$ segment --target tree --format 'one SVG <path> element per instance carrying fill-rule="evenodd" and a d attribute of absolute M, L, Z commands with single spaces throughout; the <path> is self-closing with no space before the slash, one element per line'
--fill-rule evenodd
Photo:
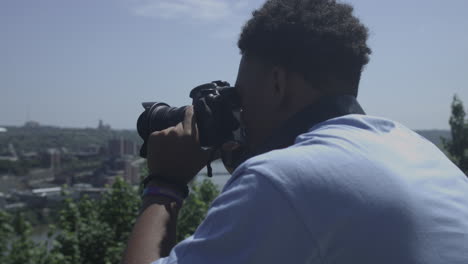
<path fill-rule="evenodd" d="M 0 263 L 5 264 L 56 264 L 51 262 L 47 256 L 47 249 L 46 244 L 37 244 L 30 239 L 31 230 L 31 225 L 25 218 L 23 212 L 18 212 L 13 216 L 3 211 L 0 211 L 0 240 L 1 244 L 0 249 Z"/>
<path fill-rule="evenodd" d="M 449 122 L 451 129 L 452 140 L 444 140 L 444 148 L 447 150 L 450 157 L 459 168 L 467 174 L 468 172 L 468 123 L 465 118 L 466 113 L 463 106 L 463 102 L 455 95 L 452 102 L 451 107 L 451 116 Z"/>
<path fill-rule="evenodd" d="M 184 239 L 190 236 L 194 233 L 196 229 L 205 217 L 210 206 L 212 201 L 219 195 L 219 192 L 215 185 L 209 180 L 205 179 L 201 184 L 197 184 L 193 183 L 191 187 L 191 192 L 189 196 L 184 203 L 184 205 L 181 209 L 178 219 L 177 228 L 177 241 L 179 242 Z"/>
<path fill-rule="evenodd" d="M 5 264 L 29 263 L 40 264 L 115 264 L 119 263 L 134 223 L 137 217 L 140 203 L 140 191 L 127 183 L 119 177 L 107 192 L 99 199 L 92 199 L 86 196 L 76 202 L 67 194 L 57 220 L 56 226 L 50 225 L 49 240 L 42 243 L 35 243 L 30 239 L 31 225 L 24 219 L 22 212 L 14 216 L 0 210 L 0 263 Z M 214 184 L 208 180 L 204 180 L 201 184 L 191 184 L 191 192 L 184 205 L 179 215 L 178 228 L 178 237 L 179 241 L 193 233 L 204 218 L 211 202 L 219 193 Z M 50 251 L 48 245 L 52 245 Z"/>
<path fill-rule="evenodd" d="M 140 200 L 138 192 L 130 185 L 124 182 L 122 178 L 118 177 L 108 192 L 106 192 L 100 200 L 93 200 L 86 196 L 77 202 L 74 202 L 71 198 L 67 198 L 63 208 L 60 213 L 58 224 L 59 234 L 56 238 L 56 245 L 52 251 L 52 253 L 60 256 L 65 264 L 96 263 L 119 263 L 123 251 L 135 220 L 138 214 Z"/>
<path fill-rule="evenodd" d="M 6 262 L 8 255 L 8 242 L 14 233 L 13 228 L 10 223 L 11 223 L 12 219 L 11 215 L 10 215 L 3 211 L 0 211 L 0 263 L 6 263 Z"/>

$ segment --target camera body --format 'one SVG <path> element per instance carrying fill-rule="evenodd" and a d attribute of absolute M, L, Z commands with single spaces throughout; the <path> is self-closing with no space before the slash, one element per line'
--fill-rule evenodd
<path fill-rule="evenodd" d="M 227 82 L 221 81 L 215 81 L 198 86 L 191 90 L 190 95 L 194 109 L 195 116 L 198 129 L 200 144 L 202 148 L 209 149 L 215 149 L 220 147 L 226 142 L 239 140 L 240 132 L 234 132 L 240 128 L 239 120 L 240 102 L 236 89 Z M 159 102 L 146 102 L 142 104 L 145 110 L 138 119 L 137 124 L 137 130 L 144 143 L 140 150 L 140 156 L 146 158 L 147 141 L 152 132 L 163 130 L 169 127 L 174 126 L 183 121 L 185 116 L 185 111 L 188 106 L 178 107 L 172 107 L 165 103 Z"/>

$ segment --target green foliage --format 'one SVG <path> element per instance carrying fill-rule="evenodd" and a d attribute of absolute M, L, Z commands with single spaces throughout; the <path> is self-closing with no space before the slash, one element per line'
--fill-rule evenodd
<path fill-rule="evenodd" d="M 131 186 L 125 183 L 122 178 L 117 178 L 109 192 L 105 193 L 100 200 L 95 200 L 85 197 L 76 203 L 70 199 L 66 199 L 64 208 L 61 210 L 58 228 L 60 231 L 58 236 L 56 237 L 57 245 L 53 250 L 56 254 L 63 255 L 63 263 L 69 264 L 88 263 L 118 263 L 135 220 L 138 212 L 140 201 L 137 191 Z"/>
<path fill-rule="evenodd" d="M 0 263 L 6 263 L 7 254 L 7 250 L 8 250 L 7 244 L 12 235 L 13 235 L 14 231 L 13 227 L 11 225 L 12 217 L 4 211 L 0 211 Z"/>
<path fill-rule="evenodd" d="M 184 239 L 193 234 L 198 226 L 202 221 L 204 219 L 212 201 L 218 196 L 219 192 L 215 185 L 209 180 L 205 179 L 201 184 L 192 184 L 192 191 L 189 196 L 184 203 L 179 215 L 177 229 L 177 241 L 179 242 Z"/>
<path fill-rule="evenodd" d="M 468 172 L 468 123 L 465 118 L 466 113 L 463 106 L 463 102 L 455 95 L 451 107 L 451 116 L 449 122 L 451 128 L 452 140 L 444 140 L 444 147 L 447 151 L 448 155 L 457 166 L 463 171 L 467 174 Z"/>
<path fill-rule="evenodd" d="M 68 196 L 64 201 L 63 206 L 58 215 L 58 221 L 56 226 L 50 226 L 49 239 L 42 243 L 35 243 L 30 238 L 31 226 L 25 219 L 21 212 L 14 216 L 0 210 L 0 263 L 5 264 L 29 263 L 40 264 L 106 264 L 119 263 L 134 223 L 137 217 L 140 203 L 140 198 L 138 190 L 126 183 L 120 178 L 118 178 L 109 190 L 99 199 L 92 199 L 86 196 L 76 202 Z M 208 179 L 199 184 L 193 184 L 191 193 L 180 212 L 178 226 L 178 236 L 179 240 L 191 235 L 204 218 L 211 202 L 219 193 L 214 184 Z"/>
<path fill-rule="evenodd" d="M 9 264 L 34 264 L 51 263 L 49 258 L 47 256 L 47 248 L 45 244 L 41 245 L 38 245 L 30 240 L 31 226 L 25 219 L 23 213 L 17 213 L 14 217 L 4 212 L 0 211 L 1 235 L 2 245 L 0 249 L 0 263 Z"/>

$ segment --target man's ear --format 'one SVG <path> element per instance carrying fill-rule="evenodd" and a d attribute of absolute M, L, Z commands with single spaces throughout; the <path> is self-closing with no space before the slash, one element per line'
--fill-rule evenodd
<path fill-rule="evenodd" d="M 282 107 L 285 102 L 286 104 L 287 94 L 287 87 L 288 83 L 287 76 L 288 78 L 287 73 L 285 69 L 281 67 L 277 66 L 275 66 L 272 71 L 273 79 L 273 87 L 274 101 L 275 107 Z"/>

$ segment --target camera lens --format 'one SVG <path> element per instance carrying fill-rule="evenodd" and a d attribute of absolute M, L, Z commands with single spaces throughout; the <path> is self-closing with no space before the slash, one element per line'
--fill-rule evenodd
<path fill-rule="evenodd" d="M 168 104 L 155 102 L 151 102 L 147 103 L 142 104 L 145 110 L 139 117 L 137 122 L 137 126 L 138 134 L 145 140 L 144 144 L 140 150 L 140 156 L 146 157 L 146 139 L 149 137 L 152 132 L 159 131 L 166 129 L 166 128 L 174 126 L 183 121 L 185 116 L 185 111 L 188 106 L 178 107 L 170 107 Z"/>
<path fill-rule="evenodd" d="M 188 106 L 178 107 L 180 108 L 175 107 L 171 107 L 164 103 L 155 103 L 151 108 L 148 114 L 148 118 L 150 134 L 155 131 L 159 131 L 176 125 L 184 120 L 185 115 L 185 111 Z"/>

